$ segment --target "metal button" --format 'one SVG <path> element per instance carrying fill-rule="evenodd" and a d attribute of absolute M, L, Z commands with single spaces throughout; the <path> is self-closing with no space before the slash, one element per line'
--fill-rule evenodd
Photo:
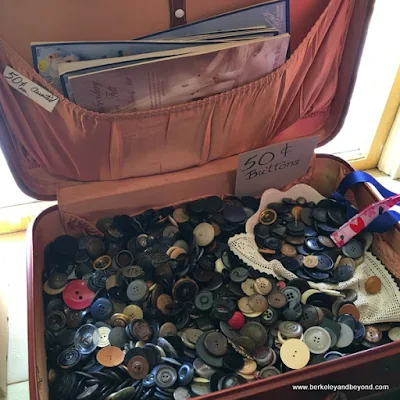
<path fill-rule="evenodd" d="M 80 353 L 85 354 L 89 354 L 93 352 L 97 347 L 99 343 L 100 337 L 98 328 L 93 325 L 89 324 L 85 324 L 80 327 L 77 331 L 74 341 L 75 346 L 79 351 Z"/>
<path fill-rule="evenodd" d="M 259 219 L 260 223 L 266 225 L 270 225 L 275 222 L 277 218 L 277 212 L 271 209 L 266 209 L 260 213 Z"/>
<path fill-rule="evenodd" d="M 375 343 L 379 342 L 382 338 L 383 337 L 382 332 L 376 327 L 371 325 L 365 327 L 365 340 L 370 343 Z"/>

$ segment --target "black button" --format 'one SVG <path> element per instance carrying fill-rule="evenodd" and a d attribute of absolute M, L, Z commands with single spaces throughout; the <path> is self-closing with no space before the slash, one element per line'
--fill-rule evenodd
<path fill-rule="evenodd" d="M 299 221 L 295 221 L 287 224 L 287 229 L 289 233 L 295 236 L 302 235 L 305 233 L 306 226 L 303 222 Z"/>
<path fill-rule="evenodd" d="M 259 207 L 260 201 L 257 199 L 251 196 L 243 196 L 241 199 L 241 204 L 242 202 L 243 206 L 248 207 L 254 210 L 255 212 Z"/>
<path fill-rule="evenodd" d="M 318 207 L 317 207 L 312 210 L 312 217 L 317 221 L 322 223 L 326 223 L 328 220 L 328 213 L 327 209 Z"/>
<path fill-rule="evenodd" d="M 285 226 L 276 224 L 278 225 L 274 225 L 271 230 L 271 235 L 279 239 L 285 239 L 286 235 L 286 232 L 287 228 Z"/>
<path fill-rule="evenodd" d="M 243 208 L 243 207 L 228 206 L 226 207 L 225 207 L 222 213 L 225 220 L 231 223 L 238 223 L 243 222 L 246 218 L 246 214 Z"/>
<path fill-rule="evenodd" d="M 341 265 L 343 266 L 338 266 L 333 272 L 333 276 L 332 278 L 338 282 L 344 282 L 352 278 L 354 273 L 354 271 L 352 267 L 347 265 Z"/>
<path fill-rule="evenodd" d="M 328 221 L 337 227 L 344 225 L 347 221 L 346 214 L 346 208 L 339 205 L 329 208 L 328 211 Z"/>
<path fill-rule="evenodd" d="M 212 214 L 221 211 L 223 208 L 224 204 L 221 198 L 217 196 L 211 196 L 205 199 L 205 212 L 209 214 Z"/>
<path fill-rule="evenodd" d="M 269 307 L 265 312 L 261 314 L 260 318 L 260 322 L 264 325 L 266 326 L 270 326 L 274 324 L 278 319 L 279 313 L 278 315 L 278 311 L 271 307 Z"/>
<path fill-rule="evenodd" d="M 117 327 L 112 328 L 109 334 L 109 340 L 111 345 L 123 349 L 125 344 L 128 340 L 128 338 L 125 331 L 125 329 L 126 328 L 117 326 Z"/>
<path fill-rule="evenodd" d="M 203 283 L 205 283 L 210 282 L 213 277 L 213 271 L 208 269 L 203 268 L 199 266 L 197 266 L 193 271 L 193 278 L 194 278 L 196 282 Z"/>
<path fill-rule="evenodd" d="M 336 318 L 336 322 L 341 323 L 343 323 L 349 326 L 354 332 L 355 328 L 356 330 L 357 322 L 352 315 L 348 314 L 342 314 Z"/>
<path fill-rule="evenodd" d="M 310 208 L 303 208 L 303 209 L 300 214 L 302 222 L 308 226 L 311 226 L 312 224 L 312 219 L 311 215 L 312 213 L 312 209 Z"/>
<path fill-rule="evenodd" d="M 287 284 L 288 286 L 292 286 L 296 287 L 301 291 L 299 292 L 303 293 L 307 290 L 310 289 L 310 285 L 309 284 L 305 279 L 295 278 L 295 279 L 288 281 Z"/>
<path fill-rule="evenodd" d="M 304 271 L 312 280 L 319 281 L 323 281 L 329 278 L 330 277 L 329 273 L 327 273 L 310 269 L 306 268 L 308 269 L 304 269 Z"/>
<path fill-rule="evenodd" d="M 213 296 L 211 292 L 205 291 L 200 291 L 198 295 L 196 296 L 195 303 L 196 307 L 201 311 L 205 311 L 209 310 L 212 306 L 213 302 Z"/>
<path fill-rule="evenodd" d="M 273 237 L 269 237 L 264 240 L 264 244 L 266 248 L 268 248 L 272 250 L 280 250 L 282 246 L 282 242 L 280 239 Z"/>
<path fill-rule="evenodd" d="M 294 272 L 300 267 L 299 263 L 295 258 L 289 257 L 283 257 L 280 259 L 279 260 L 286 269 L 292 272 Z"/>
<path fill-rule="evenodd" d="M 204 344 L 205 339 L 207 335 L 210 332 L 204 332 L 198 339 L 196 343 L 196 350 L 199 357 L 207 364 L 213 367 L 217 368 L 221 368 L 223 365 L 223 358 L 221 357 L 216 357 L 211 355 L 207 350 Z"/>
<path fill-rule="evenodd" d="M 309 237 L 316 237 L 318 234 L 313 228 L 308 226 L 308 227 L 305 228 L 304 232 L 304 236 Z"/>
<path fill-rule="evenodd" d="M 202 214 L 206 209 L 207 203 L 205 199 L 200 199 L 191 202 L 187 204 L 187 209 L 190 214 L 197 215 Z"/>
<path fill-rule="evenodd" d="M 220 321 L 226 321 L 230 319 L 236 309 L 236 307 L 235 303 L 231 300 L 227 298 L 218 298 L 214 300 L 214 301 L 211 312 L 211 316 L 216 319 Z"/>
<path fill-rule="evenodd" d="M 301 317 L 303 312 L 303 308 L 300 302 L 296 301 L 297 300 L 293 300 L 288 302 L 288 303 L 285 307 L 282 312 L 282 314 L 285 320 L 292 321 L 298 321 Z"/>
<path fill-rule="evenodd" d="M 270 229 L 271 229 L 269 225 L 258 223 L 254 228 L 254 234 L 262 239 L 266 239 L 270 234 Z"/>
<path fill-rule="evenodd" d="M 242 267 L 238 267 L 234 269 L 233 269 L 230 274 L 230 278 L 233 282 L 238 283 L 244 282 L 248 277 L 248 271 L 246 268 Z"/>
<path fill-rule="evenodd" d="M 57 362 L 61 369 L 72 369 L 78 365 L 82 358 L 80 352 L 75 348 L 71 347 L 61 352 L 57 359 Z"/>

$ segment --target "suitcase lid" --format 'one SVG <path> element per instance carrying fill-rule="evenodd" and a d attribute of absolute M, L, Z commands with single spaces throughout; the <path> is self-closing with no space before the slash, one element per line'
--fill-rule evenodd
<path fill-rule="evenodd" d="M 262 2 L 258 0 L 221 0 L 217 2 L 210 0 L 199 2 L 195 0 L 156 0 L 136 1 L 122 0 L 118 2 L 101 1 L 78 3 L 63 0 L 62 5 L 41 0 L 36 2 L 25 2 L 23 7 L 15 2 L 6 2 L 0 17 L 0 37 L 4 39 L 0 44 L 0 67 L 4 70 L 6 64 L 16 62 L 29 68 L 23 60 L 31 64 L 30 41 L 117 40 L 138 37 L 184 23 L 193 21 Z M 290 0 L 291 59 L 299 55 L 296 51 L 315 31 L 317 25 L 330 6 L 333 19 L 345 7 L 343 18 L 348 18 L 348 24 L 342 28 L 344 41 L 337 67 L 337 75 L 333 81 L 334 86 L 332 90 L 332 80 L 317 94 L 324 113 L 319 109 L 308 110 L 305 116 L 286 124 L 282 123 L 277 131 L 272 133 L 266 141 L 254 143 L 246 150 L 301 137 L 320 135 L 319 145 L 325 144 L 337 134 L 346 116 L 368 24 L 373 8 L 373 0 L 360 2 L 355 0 Z M 32 197 L 43 200 L 55 200 L 60 186 L 80 185 L 92 179 L 66 175 L 54 165 L 50 168 L 43 160 L 52 148 L 45 145 L 45 140 L 39 141 L 33 146 L 25 136 L 23 126 L 19 137 L 15 133 L 15 122 L 8 119 L 8 107 L 30 100 L 16 92 L 12 91 L 20 103 L 9 103 L 9 88 L 0 82 L 1 91 L 6 94 L 0 97 L 0 144 L 16 182 L 23 192 Z M 311 80 L 319 80 L 318 71 L 322 66 L 315 61 L 306 72 Z M 310 101 L 314 93 L 307 93 L 307 82 L 303 81 L 301 89 L 308 94 L 301 97 L 302 102 Z M 100 178 L 92 180 L 120 180 L 120 176 L 102 176 L 100 171 Z M 87 165 L 98 156 L 94 151 L 86 154 Z M 32 71 L 32 78 L 47 88 L 46 83 Z M 184 18 L 177 18 L 174 13 L 178 9 L 184 10 Z M 105 31 L 104 26 L 113 23 L 113 29 Z M 324 102 L 325 91 L 332 95 Z M 231 155 L 244 151 L 240 146 Z M 62 134 L 58 139 L 62 149 Z M 118 17 L 110 20 L 110 14 Z M 225 157 L 217 155 L 214 160 Z M 201 160 L 200 166 L 208 161 Z M 74 145 L 81 146 L 78 140 Z M 321 41 L 320 46 L 327 46 Z M 74 160 L 69 160 L 73 166 Z"/>

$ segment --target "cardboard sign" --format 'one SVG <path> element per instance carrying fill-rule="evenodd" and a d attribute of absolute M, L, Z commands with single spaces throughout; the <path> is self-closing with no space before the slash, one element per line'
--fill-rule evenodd
<path fill-rule="evenodd" d="M 247 195 L 261 195 L 263 191 L 269 188 L 274 188 L 279 189 L 302 176 L 306 174 L 315 149 L 318 143 L 318 137 L 314 136 L 265 147 L 255 150 L 240 154 L 239 156 L 236 180 L 235 195 L 239 197 Z"/>
<path fill-rule="evenodd" d="M 51 113 L 59 100 L 59 98 L 45 89 L 39 85 L 30 80 L 10 67 L 6 66 L 3 75 L 9 85 L 19 92 L 23 94 L 47 110 Z"/>

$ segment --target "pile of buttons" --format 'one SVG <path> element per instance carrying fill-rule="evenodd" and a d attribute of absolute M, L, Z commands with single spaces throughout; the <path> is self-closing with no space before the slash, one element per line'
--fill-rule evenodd
<path fill-rule="evenodd" d="M 233 235 L 244 232 L 247 219 L 260 207 L 258 200 L 251 197 L 221 199 L 215 196 L 188 203 L 180 207 L 146 211 L 135 217 L 124 215 L 100 219 L 96 225 L 105 236 L 59 236 L 46 247 L 44 277 L 45 331 L 50 399 L 69 400 L 187 399 L 276 375 L 291 370 L 334 359 L 350 353 L 400 339 L 400 328 L 364 326 L 359 322 L 359 312 L 354 303 L 358 294 L 349 289 L 340 300 L 310 288 L 305 268 L 289 266 L 288 258 L 299 264 L 313 254 L 310 247 L 324 248 L 325 253 L 315 250 L 331 260 L 333 248 L 327 237 L 309 235 L 312 229 L 327 232 L 332 216 L 339 224 L 339 212 L 330 212 L 329 219 L 320 206 L 314 208 L 303 199 L 296 199 L 301 208 L 286 200 L 280 209 L 276 204 L 262 213 L 261 222 L 256 228 L 257 242 L 261 241 L 267 257 L 279 258 L 291 271 L 304 269 L 304 274 L 289 282 L 280 281 L 243 264 L 229 249 L 227 242 Z M 355 243 L 345 251 L 354 264 L 342 263 L 345 269 L 354 268 L 360 255 Z M 370 289 L 380 291 L 379 278 L 371 276 Z M 319 257 L 315 270 L 326 274 L 325 261 Z M 297 255 L 298 249 L 306 253 L 301 260 Z"/>
<path fill-rule="evenodd" d="M 335 244 L 329 236 L 347 222 L 345 206 L 331 199 L 323 199 L 317 204 L 308 201 L 302 197 L 296 199 L 284 198 L 281 203 L 271 203 L 260 214 L 259 221 L 254 230 L 256 240 L 260 252 L 267 260 L 278 259 L 286 269 L 294 273 L 300 278 L 316 282 L 335 283 L 347 281 L 352 278 L 356 267 L 363 262 L 365 249 L 371 244 L 372 234 L 365 233 L 351 240 L 340 249 Z"/>

